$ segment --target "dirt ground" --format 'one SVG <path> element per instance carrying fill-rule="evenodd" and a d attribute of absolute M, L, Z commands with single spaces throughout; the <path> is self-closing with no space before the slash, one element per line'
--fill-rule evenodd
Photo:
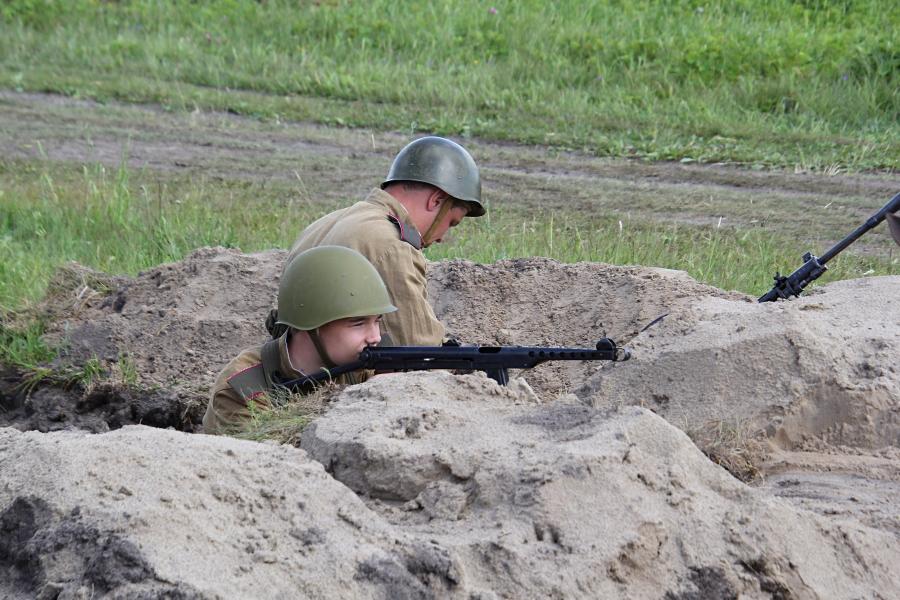
<path fill-rule="evenodd" d="M 106 275 L 72 263 L 58 272 L 40 309 L 50 324 L 48 340 L 66 348 L 53 368 L 64 373 L 95 357 L 111 374 L 134 370 L 136 382 L 87 385 L 27 380 L 7 369 L 0 373 L 0 444 L 26 466 L 23 472 L 0 468 L 7 488 L 1 487 L 0 526 L 22 545 L 0 541 L 0 566 L 20 598 L 88 583 L 107 593 L 213 594 L 205 573 L 162 557 L 163 537 L 175 535 L 197 555 L 219 551 L 244 590 L 272 578 L 334 597 L 327 578 L 302 569 L 313 546 L 343 593 L 363 597 L 515 597 L 532 588 L 552 597 L 607 595 L 678 598 L 723 597 L 897 597 L 900 587 L 890 565 L 900 550 L 900 276 L 834 282 L 789 303 L 759 305 L 750 297 L 697 283 L 683 272 L 530 258 L 482 265 L 460 260 L 428 264 L 428 297 L 450 333 L 472 343 L 585 346 L 606 335 L 633 348 L 628 363 L 551 363 L 521 374 L 505 391 L 479 375 L 410 374 L 346 389 L 300 442 L 306 451 L 127 426 L 135 423 L 194 432 L 215 372 L 242 348 L 261 342 L 285 253 L 203 248 L 177 263 L 159 265 L 132 278 Z M 316 174 L 307 191 L 324 200 L 355 198 L 372 186 L 405 136 L 298 124 L 264 123 L 224 114 L 172 114 L 150 107 L 104 105 L 55 97 L 1 92 L 0 141 L 4 157 L 117 164 L 127 143 L 130 164 L 160 174 L 177 170 L 219 177 L 291 179 L 294 170 Z M 652 219 L 713 220 L 726 213 L 731 224 L 750 224 L 751 214 L 767 213 L 766 225 L 792 231 L 791 214 L 832 203 L 822 218 L 807 221 L 821 233 L 843 229 L 897 191 L 895 175 L 826 176 L 748 171 L 725 165 L 697 166 L 600 160 L 576 154 L 473 141 L 493 202 L 557 202 L 589 208 L 602 206 Z M 733 451 L 752 446 L 758 475 L 748 488 L 704 457 L 684 434 L 711 423 L 736 433 Z M 163 491 L 132 471 L 145 454 L 172 464 Z M 284 495 L 301 493 L 278 474 L 287 465 L 324 496 L 304 495 L 300 517 Z M 59 554 L 59 540 L 89 538 L 82 558 Z M 88 465 L 111 448 L 122 455 L 105 473 Z M 58 506 L 50 506 L 55 485 L 44 460 L 62 472 Z M 327 532 L 301 526 L 307 518 L 325 518 Z M 195 533 L 186 524 L 209 518 L 212 529 Z M 349 561 L 356 575 L 334 572 L 336 561 Z M 117 558 L 110 572 L 100 570 L 103 555 Z M 204 481 L 179 496 L 183 479 Z M 173 518 L 171 527 L 153 528 L 157 519 Z M 185 462 L 180 447 L 205 466 Z M 883 230 L 870 244 L 889 243 Z M 283 521 L 297 533 L 282 538 Z"/>
<path fill-rule="evenodd" d="M 900 513 L 893 493 L 900 484 L 900 421 L 897 417 L 900 400 L 900 277 L 882 277 L 833 283 L 789 303 L 759 305 L 747 296 L 699 284 L 681 271 L 588 263 L 564 264 L 538 257 L 481 265 L 461 260 L 429 264 L 429 294 L 437 315 L 462 341 L 484 344 L 586 346 L 605 335 L 631 347 L 634 357 L 626 363 L 556 362 L 512 375 L 525 379 L 539 403 L 574 402 L 603 409 L 633 405 L 649 408 L 688 433 L 712 423 L 742 433 L 726 451 L 739 451 L 753 439 L 755 484 L 795 504 L 834 518 L 851 518 L 900 535 Z M 132 423 L 157 424 L 187 431 L 196 430 L 214 374 L 241 348 L 260 343 L 266 336 L 263 325 L 286 253 L 281 250 L 246 255 L 234 250 L 209 248 L 196 251 L 183 261 L 153 268 L 134 278 L 111 278 L 73 264 L 57 273 L 43 308 L 53 324 L 47 338 L 66 347 L 58 366 L 77 365 L 96 355 L 113 373 L 124 359 L 135 367 L 143 394 L 113 387 L 89 392 L 37 386 L 28 393 L 7 394 L 5 423 L 21 429 L 55 430 L 74 426 L 98 432 Z M 535 301 L 534 289 L 555 289 L 557 293 Z M 700 447 L 721 442 L 697 436 Z M 661 315 L 667 315 L 647 330 L 641 330 Z M 104 295 L 89 286 L 110 290 Z"/>
<path fill-rule="evenodd" d="M 572 397 L 546 403 L 518 383 L 504 388 L 484 377 L 436 372 L 381 377 L 346 389 L 303 435 L 302 449 L 133 425 L 97 436 L 76 430 L 46 433 L 0 428 L 0 554 L 0 595 L 12 598 L 56 597 L 145 598 L 289 597 L 342 598 L 638 598 L 893 598 L 900 587 L 897 535 L 848 516 L 820 515 L 743 484 L 709 461 L 680 430 L 645 408 L 596 409 Z"/>
<path fill-rule="evenodd" d="M 96 162 L 117 167 L 125 156 L 130 167 L 157 174 L 162 183 L 176 175 L 291 184 L 302 201 L 334 203 L 362 197 L 381 178 L 394 154 L 409 138 L 408 134 L 339 128 L 300 123 L 264 122 L 229 114 L 197 111 L 189 114 L 163 111 L 157 107 L 92 102 L 57 96 L 0 91 L 0 156 L 7 160 L 44 158 L 54 162 Z M 556 208 L 567 212 L 590 211 L 663 222 L 718 224 L 727 227 L 763 227 L 794 234 L 800 240 L 838 240 L 849 232 L 848 223 L 861 222 L 898 191 L 896 174 L 818 174 L 755 170 L 726 165 L 702 165 L 606 159 L 550 148 L 491 143 L 473 139 L 465 142 L 482 167 L 485 197 L 492 206 Z M 883 250 L 892 244 L 888 233 L 879 229 L 854 246 L 856 251 Z"/>

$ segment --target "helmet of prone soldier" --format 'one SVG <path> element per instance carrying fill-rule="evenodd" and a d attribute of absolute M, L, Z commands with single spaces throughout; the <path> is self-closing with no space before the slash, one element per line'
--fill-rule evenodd
<path fill-rule="evenodd" d="M 484 215 L 486 211 L 481 202 L 481 180 L 479 170 L 473 158 L 462 146 L 448 139 L 434 136 L 429 136 L 415 140 L 403 148 L 394 159 L 387 177 L 381 185 L 382 189 L 391 182 L 408 181 L 426 183 L 434 186 L 456 199 L 468 203 L 470 208 L 467 216 L 476 217 Z"/>
<path fill-rule="evenodd" d="M 284 270 L 279 286 L 277 302 L 278 308 L 278 323 L 300 330 L 311 331 L 338 319 L 386 314 L 398 310 L 392 304 L 384 282 L 374 266 L 360 253 L 349 248 L 336 246 L 320 246 L 305 251 L 294 257 Z"/>

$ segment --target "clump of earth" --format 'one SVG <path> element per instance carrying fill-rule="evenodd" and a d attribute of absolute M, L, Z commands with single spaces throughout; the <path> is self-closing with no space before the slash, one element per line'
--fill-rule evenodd
<path fill-rule="evenodd" d="M 47 339 L 66 349 L 53 367 L 63 372 L 96 360 L 108 373 L 135 373 L 133 380 L 65 386 L 47 379 L 24 386 L 15 372 L 0 373 L 0 506 L 0 595 L 13 597 L 144 596 L 198 597 L 303 595 L 317 597 L 555 597 L 716 598 L 895 597 L 899 593 L 900 479 L 900 276 L 829 283 L 789 302 L 759 305 L 751 297 L 702 285 L 680 271 L 522 258 L 484 266 L 461 260 L 429 264 L 429 299 L 450 333 L 469 343 L 586 346 L 607 335 L 630 347 L 634 358 L 624 363 L 550 363 L 514 375 L 506 388 L 480 374 L 412 373 L 386 376 L 335 392 L 322 415 L 302 433 L 300 448 L 195 434 L 214 374 L 239 350 L 265 340 L 264 317 L 272 305 L 285 252 L 252 254 L 213 247 L 130 278 L 110 277 L 73 264 L 59 271 L 41 308 L 51 325 Z M 734 456 L 745 460 L 749 470 L 738 473 Z M 750 481 L 742 483 L 715 462 Z"/>

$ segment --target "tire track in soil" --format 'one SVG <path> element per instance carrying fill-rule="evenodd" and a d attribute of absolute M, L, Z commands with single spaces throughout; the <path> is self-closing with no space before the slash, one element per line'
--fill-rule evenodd
<path fill-rule="evenodd" d="M 170 112 L 158 106 L 95 102 L 54 95 L 0 91 L 0 154 L 8 160 L 46 159 L 58 163 L 96 162 L 112 167 L 120 164 L 124 155 L 130 168 L 143 169 L 163 179 L 184 175 L 243 181 L 300 183 L 308 196 L 326 202 L 358 198 L 380 180 L 394 153 L 410 139 L 409 134 L 333 127 L 301 122 L 263 121 L 222 112 Z M 483 167 L 486 199 L 493 205 L 529 211 L 544 208 L 592 216 L 607 215 L 695 225 L 723 224 L 732 227 L 768 227 L 810 239 L 837 240 L 900 190 L 900 177 L 890 172 L 828 175 L 770 170 L 759 171 L 725 164 L 702 165 L 603 158 L 540 146 L 528 146 L 471 139 L 463 141 Z M 890 247 L 890 237 L 878 229 L 855 250 L 878 251 Z"/>

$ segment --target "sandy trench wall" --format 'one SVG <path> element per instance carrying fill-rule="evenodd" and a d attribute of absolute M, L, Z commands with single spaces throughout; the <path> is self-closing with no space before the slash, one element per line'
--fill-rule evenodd
<path fill-rule="evenodd" d="M 112 277 L 72 264 L 58 272 L 43 307 L 51 326 L 48 341 L 63 345 L 66 353 L 60 362 L 80 365 L 93 356 L 110 363 L 129 363 L 140 378 L 141 388 L 174 394 L 177 409 L 166 424 L 187 430 L 200 420 L 210 384 L 220 368 L 239 351 L 266 338 L 263 321 L 275 298 L 285 252 L 274 250 L 251 255 L 217 247 L 197 250 L 182 261 L 161 265 L 132 278 Z M 682 272 L 591 264 L 567 265 L 544 259 L 504 261 L 488 267 L 461 260 L 429 264 L 429 297 L 439 318 L 465 343 L 570 345 L 591 346 L 601 336 L 633 336 L 643 324 L 668 310 L 668 304 L 687 301 L 696 294 L 723 294 L 716 289 L 698 284 Z M 99 432 L 122 425 L 117 417 L 68 409 L 79 400 L 54 391 L 27 398 L 28 408 L 6 414 L 7 422 L 23 428 L 60 429 L 76 426 Z M 528 372 L 528 380 L 538 392 L 550 398 L 569 390 L 603 365 L 599 363 L 552 363 Z M 27 400 L 9 393 L 3 406 L 16 409 Z M 151 411 L 145 407 L 136 407 L 134 423 Z M 114 398 L 112 402 L 129 406 L 128 399 Z"/>
<path fill-rule="evenodd" d="M 426 598 L 615 597 L 645 598 L 752 597 L 893 597 L 900 586 L 895 568 L 900 552 L 891 536 L 848 522 L 830 522 L 744 486 L 705 458 L 682 433 L 648 410 L 634 407 L 606 412 L 577 403 L 540 404 L 519 384 L 504 389 L 482 376 L 418 373 L 349 387 L 303 439 L 305 450 L 136 426 L 94 436 L 78 432 L 39 433 L 0 429 L 0 501 L 4 543 L 0 544 L 0 592 L 5 597 L 74 597 L 91 589 L 96 597 L 295 597 Z"/>
<path fill-rule="evenodd" d="M 536 597 L 737 598 L 895 597 L 900 589 L 897 536 L 866 526 L 851 513 L 824 518 L 740 483 L 705 457 L 679 428 L 708 419 L 741 419 L 758 425 L 787 447 L 807 437 L 868 447 L 892 442 L 897 404 L 897 277 L 831 284 L 799 301 L 767 306 L 699 284 L 680 272 L 532 259 L 485 265 L 454 261 L 430 264 L 429 293 L 438 315 L 461 339 L 482 343 L 588 345 L 600 332 L 629 339 L 635 358 L 622 364 L 542 366 L 503 388 L 480 374 L 415 373 L 381 378 L 345 389 L 303 436 L 301 450 L 131 425 L 168 403 L 183 411 L 201 399 L 215 370 L 240 348 L 263 338 L 262 320 L 274 297 L 283 252 L 245 255 L 233 250 L 203 249 L 179 263 L 159 266 L 132 279 L 112 279 L 72 266 L 46 302 L 57 339 L 68 339 L 68 362 L 102 355 L 114 365 L 126 352 L 142 378 L 130 395 L 100 386 L 67 408 L 65 399 L 40 388 L 15 410 L 18 429 L 32 429 L 43 402 L 66 414 L 39 423 L 44 430 L 84 425 L 99 436 L 73 431 L 43 434 L 0 427 L 0 597 L 248 597 L 304 594 L 315 597 L 500 598 Z M 663 312 L 669 316 L 642 333 L 639 328 Z"/>
<path fill-rule="evenodd" d="M 370 500 L 369 505 L 403 530 L 425 535 L 458 551 L 470 582 L 481 582 L 508 597 L 528 596 L 528 590 L 550 590 L 550 597 L 772 597 L 837 597 L 883 592 L 895 586 L 889 557 L 855 570 L 845 558 L 882 536 L 889 555 L 899 550 L 889 534 L 850 533 L 851 522 L 835 525 L 742 485 L 700 453 L 685 434 L 644 408 L 600 411 L 577 403 L 536 404 L 526 389 L 502 388 L 483 378 L 434 373 L 410 375 L 406 381 L 384 379 L 346 390 L 338 402 L 304 437 L 303 446 L 338 479 Z M 847 585 L 839 571 L 848 567 L 855 572 Z M 834 541 L 852 539 L 852 550 Z"/>
<path fill-rule="evenodd" d="M 605 334 L 631 346 L 635 358 L 625 363 L 555 362 L 519 374 L 548 402 L 564 393 L 575 393 L 581 401 L 601 407 L 633 404 L 648 407 L 685 430 L 711 420 L 729 421 L 766 434 L 788 449 L 814 438 L 835 444 L 872 448 L 900 444 L 900 377 L 896 359 L 900 352 L 900 277 L 883 277 L 832 283 L 790 302 L 758 305 L 749 297 L 699 284 L 681 271 L 587 263 L 567 264 L 535 257 L 484 265 L 459 260 L 430 263 L 428 274 L 429 299 L 450 333 L 470 343 L 588 346 Z M 76 266 L 62 271 L 45 304 L 54 325 L 50 338 L 65 343 L 69 360 L 77 363 L 91 356 L 132 362 L 143 386 L 162 398 L 131 410 L 135 421 L 163 412 L 167 424 L 188 429 L 199 420 L 214 374 L 237 352 L 266 338 L 262 322 L 274 299 L 285 253 L 279 250 L 252 254 L 218 248 L 200 249 L 181 262 L 162 265 L 132 278 L 108 278 Z M 65 412 L 64 401 L 49 394 L 49 399 L 29 398 L 33 415 L 50 414 L 55 419 L 31 417 L 6 421 L 24 429 L 36 423 L 42 430 L 81 426 L 97 432 L 129 422 L 121 409 L 95 423 L 78 411 Z M 165 412 L 166 393 L 175 396 L 176 410 Z M 666 317 L 642 333 L 642 328 L 664 313 Z M 131 408 L 131 400 L 116 398 L 119 404 Z M 102 295 L 91 287 L 111 290 Z"/>
<path fill-rule="evenodd" d="M 638 399 L 683 429 L 710 420 L 730 421 L 761 430 L 784 448 L 794 448 L 813 438 L 832 444 L 872 449 L 900 445 L 900 297 L 900 277 L 882 277 L 833 283 L 786 303 L 770 304 L 736 303 L 715 297 L 698 298 L 691 306 L 672 315 L 634 340 L 633 347 L 639 359 L 596 374 L 576 391 L 578 396 L 596 406 L 631 404 Z"/>
<path fill-rule="evenodd" d="M 435 262 L 429 266 L 429 295 L 439 319 L 446 324 L 449 332 L 470 343 L 592 347 L 601 337 L 610 337 L 620 343 L 630 341 L 644 327 L 659 317 L 687 306 L 698 298 L 709 296 L 727 298 L 740 303 L 746 296 L 725 292 L 697 282 L 681 271 L 641 267 L 623 267 L 594 263 L 566 264 L 543 258 L 502 260 L 488 266 L 460 260 Z M 521 374 L 540 393 L 548 398 L 571 391 L 595 372 L 614 367 L 611 363 L 553 362 Z"/>
<path fill-rule="evenodd" d="M 3 540 L 0 546 L 0 596 L 5 598 L 80 597 L 178 598 L 339 597 L 379 598 L 391 584 L 414 592 L 423 586 L 404 568 L 403 542 L 351 492 L 326 474 L 321 465 L 297 449 L 130 425 L 109 434 L 88 435 L 82 432 L 36 433 L 0 428 L 0 450 L 6 458 L 0 467 Z"/>
<path fill-rule="evenodd" d="M 217 370 L 242 348 L 259 343 L 266 335 L 262 322 L 274 301 L 285 252 L 276 250 L 253 254 L 219 248 L 198 249 L 183 261 L 162 265 L 130 278 L 109 278 L 73 264 L 58 275 L 45 308 L 54 326 L 50 339 L 64 342 L 71 360 L 84 360 L 92 356 L 113 360 L 125 355 L 134 361 L 142 380 L 187 392 L 204 393 Z M 483 265 L 460 260 L 429 263 L 428 292 L 436 314 L 461 341 L 471 343 L 590 346 L 602 336 L 631 337 L 653 319 L 700 296 L 711 295 L 738 299 L 744 297 L 699 284 L 681 271 L 585 263 L 570 265 L 535 257 Z M 538 388 L 552 394 L 570 386 L 573 377 L 581 379 L 601 364 L 546 365 L 547 376 L 532 377 Z M 110 288 L 105 296 L 90 290 L 91 286 Z"/>

